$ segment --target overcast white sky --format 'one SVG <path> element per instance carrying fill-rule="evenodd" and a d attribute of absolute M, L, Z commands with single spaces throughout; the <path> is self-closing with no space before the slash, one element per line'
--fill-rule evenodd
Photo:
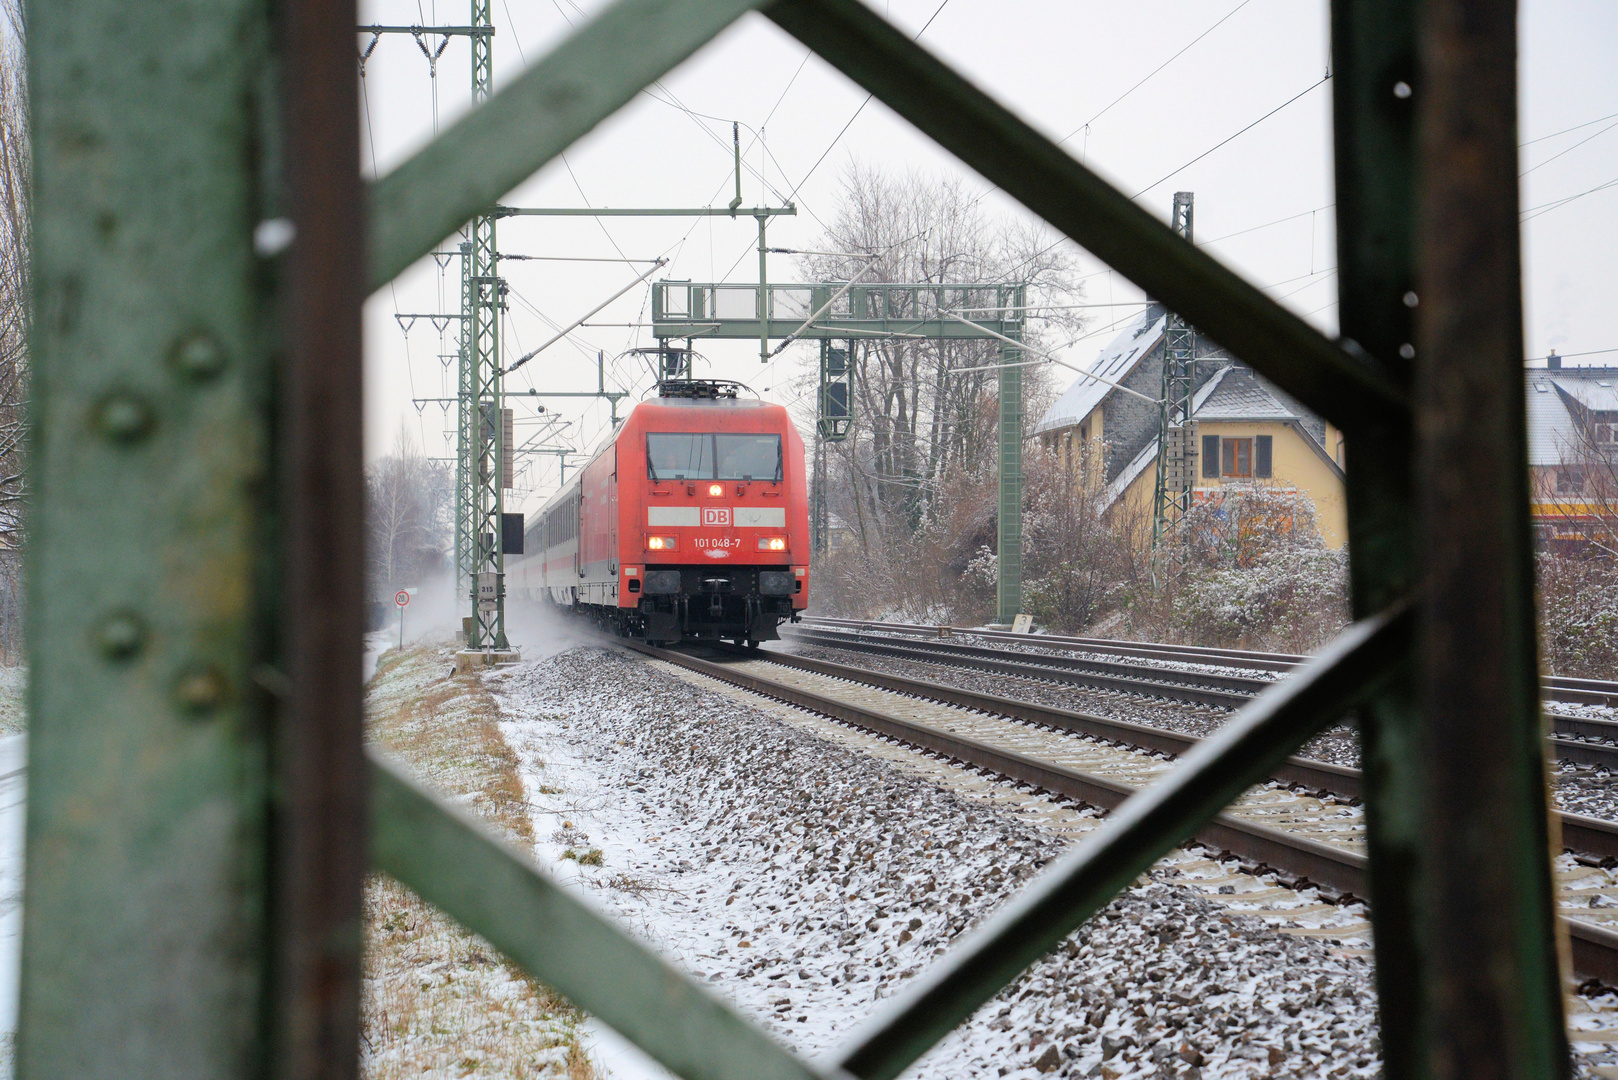
<path fill-rule="evenodd" d="M 872 0 L 912 34 L 930 20 L 922 42 L 1040 129 L 1106 176 L 1165 219 L 1174 190 L 1196 192 L 1196 238 L 1214 254 L 1329 333 L 1336 330 L 1330 134 L 1327 8 L 1321 0 L 1135 0 Z M 800 214 L 771 226 L 772 246 L 811 246 L 834 207 L 849 162 L 963 178 L 976 191 L 987 183 L 874 100 L 783 33 L 756 14 L 742 21 L 508 197 L 510 206 L 721 206 L 731 197 L 730 120 L 740 120 L 753 174 L 743 184 L 747 205 L 795 192 Z M 1528 355 L 1614 350 L 1568 363 L 1617 363 L 1618 209 L 1618 5 L 1608 0 L 1526 0 L 1522 6 L 1522 206 L 1527 210 L 1582 196 L 1524 216 Z M 403 426 L 432 456 L 449 453 L 449 416 L 436 403 L 417 409 L 410 399 L 454 395 L 453 339 L 422 320 L 404 335 L 393 313 L 456 311 L 459 268 L 427 259 L 373 297 L 367 308 L 367 450 L 372 459 L 388 452 Z M 501 222 L 498 247 L 509 254 L 673 259 L 658 277 L 755 282 L 755 231 L 750 219 L 527 219 Z M 469 54 L 464 37 L 449 41 L 430 80 L 427 59 L 408 35 L 384 36 L 367 63 L 363 97 L 367 170 L 388 171 L 469 108 Z M 613 263 L 511 262 L 503 267 L 514 294 L 506 330 L 508 356 L 534 347 L 630 281 L 639 270 Z M 609 358 L 609 383 L 640 393 L 651 377 L 624 349 L 653 344 L 644 329 L 606 325 L 580 330 L 508 379 L 508 392 L 594 389 L 597 350 Z M 494 0 L 496 80 L 504 83 L 558 42 L 604 0 Z M 761 371 L 755 343 L 705 344 L 713 376 L 743 380 L 768 398 L 789 401 L 791 379 L 814 355 L 811 345 L 795 346 Z M 464 24 L 468 6 L 445 0 L 362 0 L 363 22 Z M 570 420 L 568 443 L 592 446 L 608 422 L 605 402 L 550 401 L 549 410 Z M 1140 291 L 1081 252 L 1090 302 L 1139 300 Z M 602 312 L 591 323 L 636 323 L 649 318 L 649 289 L 641 286 Z M 518 505 L 530 509 L 556 485 L 555 458 L 535 458 Z M 1071 347 L 1065 359 L 1087 365 L 1110 333 Z M 1182 171 L 1175 171 L 1300 93 L 1297 100 Z M 772 256 L 771 280 L 796 277 L 790 257 Z M 1006 217 L 1027 213 L 996 193 L 984 203 Z M 519 403 L 519 435 L 535 428 Z M 1117 103 L 1113 102 L 1166 61 L 1167 65 Z M 1103 330 L 1114 316 L 1098 313 L 1093 329 Z"/>

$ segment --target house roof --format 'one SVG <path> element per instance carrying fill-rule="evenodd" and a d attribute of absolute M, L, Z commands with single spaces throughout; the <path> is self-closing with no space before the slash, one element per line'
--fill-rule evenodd
<path fill-rule="evenodd" d="M 1211 393 L 1194 408 L 1195 419 L 1211 421 L 1303 421 L 1304 414 L 1263 383 L 1249 368 L 1225 367 L 1206 385 L 1215 387 Z"/>
<path fill-rule="evenodd" d="M 1618 411 L 1618 381 L 1608 372 L 1605 377 L 1572 378 L 1556 377 L 1550 380 L 1559 391 L 1573 398 L 1587 409 L 1602 412 Z"/>
<path fill-rule="evenodd" d="M 1570 405 L 1576 404 L 1593 411 L 1618 410 L 1618 369 L 1610 368 L 1561 369 L 1554 371 L 1538 367 L 1525 369 L 1525 385 L 1528 434 L 1528 457 L 1530 466 L 1554 466 L 1561 463 L 1569 451 L 1581 446 L 1584 440 Z"/>
<path fill-rule="evenodd" d="M 1268 385 L 1252 370 L 1239 365 L 1228 365 L 1219 369 L 1194 395 L 1192 411 L 1194 420 L 1200 422 L 1260 422 L 1283 423 L 1293 426 L 1316 453 L 1340 474 L 1341 470 L 1313 433 L 1316 420 Z M 1119 473 L 1107 489 L 1106 505 L 1114 503 L 1144 471 L 1155 463 L 1158 451 L 1158 439 L 1154 437 Z"/>
<path fill-rule="evenodd" d="M 1148 323 L 1150 308 L 1135 317 L 1113 341 L 1107 345 L 1085 370 L 1111 382 L 1122 381 L 1162 337 L 1166 316 L 1161 316 Z M 1106 383 L 1081 375 L 1050 408 L 1032 433 L 1038 434 L 1079 424 L 1103 401 L 1114 388 Z"/>
<path fill-rule="evenodd" d="M 1144 470 L 1155 462 L 1158 451 L 1158 439 L 1154 436 L 1148 443 L 1119 473 L 1108 487 L 1105 505 L 1109 506 L 1119 498 L 1140 475 Z M 1194 419 L 1204 419 L 1202 412 L 1204 406 L 1236 368 L 1231 365 L 1218 370 L 1193 396 L 1192 410 Z M 1234 417 L 1221 417 L 1218 419 L 1234 419 Z"/>

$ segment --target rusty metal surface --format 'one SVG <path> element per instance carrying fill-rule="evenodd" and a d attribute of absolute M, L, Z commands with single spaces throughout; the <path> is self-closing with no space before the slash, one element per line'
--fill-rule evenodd
<path fill-rule="evenodd" d="M 1413 88 L 1417 141 L 1415 361 L 1417 553 L 1422 595 L 1414 673 L 1422 714 L 1423 831 L 1419 949 L 1426 965 L 1426 1066 L 1434 1080 L 1567 1076 L 1570 1066 L 1563 1013 L 1548 843 L 1547 794 L 1536 656 L 1525 410 L 1521 386 L 1523 347 L 1518 199 L 1516 4 L 1510 0 L 1425 0 L 1420 23 L 1419 64 Z"/>
<path fill-rule="evenodd" d="M 361 308 L 365 279 L 357 89 L 353 66 L 355 11 L 353 0 L 290 0 L 280 8 L 287 213 L 295 232 L 285 262 L 280 484 L 284 547 L 282 640 L 286 689 L 278 715 L 273 767 L 273 1067 L 276 1080 L 347 1080 L 358 1075 L 363 880 L 367 865 L 367 773 L 363 750 L 361 666 L 364 573 Z"/>

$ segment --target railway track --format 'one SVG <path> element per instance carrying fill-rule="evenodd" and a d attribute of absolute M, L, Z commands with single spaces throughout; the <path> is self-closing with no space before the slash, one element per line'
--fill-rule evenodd
<path fill-rule="evenodd" d="M 1018 646 L 1024 651 L 1030 647 L 1063 649 L 1173 663 L 1187 663 L 1286 673 L 1308 658 L 1297 654 L 1140 642 L 1073 636 L 1016 634 L 1003 631 L 904 623 L 889 623 L 806 616 L 799 625 L 936 639 L 958 634 Z M 1549 676 L 1541 680 L 1546 701 L 1618 708 L 1618 681 Z"/>
<path fill-rule="evenodd" d="M 809 658 L 755 651 L 716 652 L 714 659 L 619 640 L 622 647 L 979 769 L 1110 811 L 1173 765 L 1169 759 L 1198 742 L 1193 737 L 1080 713 L 964 691 Z M 1195 834 L 1195 840 L 1251 863 L 1270 867 L 1297 884 L 1314 884 L 1339 894 L 1367 896 L 1363 820 L 1353 801 L 1358 791 L 1358 771 L 1293 757 L 1275 771 L 1275 784 L 1253 788 Z M 1606 983 L 1618 983 L 1618 877 L 1601 866 L 1618 862 L 1618 825 L 1581 815 L 1561 814 L 1562 836 L 1578 862 L 1562 872 L 1560 903 L 1577 971 Z"/>
<path fill-rule="evenodd" d="M 1026 646 L 1046 647 L 1046 641 L 1084 640 L 1017 637 L 1025 648 L 993 648 L 936 638 L 937 628 L 932 639 L 899 636 L 888 632 L 892 624 L 877 624 L 884 629 L 870 632 L 855 624 L 849 628 L 822 629 L 825 620 L 806 621 L 808 627 L 785 628 L 784 640 L 897 658 L 969 668 L 1019 677 L 1221 708 L 1238 709 L 1273 683 L 1273 679 L 1157 667 L 1143 664 L 1032 652 Z M 1618 721 L 1568 715 L 1552 711 L 1550 742 L 1560 760 L 1618 770 Z M 1559 680 L 1599 686 L 1609 685 L 1590 680 Z M 1570 693 L 1574 690 L 1556 690 L 1547 684 L 1547 699 L 1555 693 Z M 1615 703 L 1618 699 L 1618 684 L 1612 684 Z M 1274 658 L 1283 654 L 1255 654 Z"/>

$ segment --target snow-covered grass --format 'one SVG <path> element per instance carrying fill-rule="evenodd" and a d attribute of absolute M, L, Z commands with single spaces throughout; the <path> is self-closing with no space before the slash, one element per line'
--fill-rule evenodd
<path fill-rule="evenodd" d="M 27 727 L 26 704 L 27 668 L 24 664 L 9 666 L 0 666 L 0 737 L 24 733 Z"/>
<path fill-rule="evenodd" d="M 367 941 L 363 995 L 362 1074 L 369 1080 L 480 1077 L 590 1080 L 593 1072 L 579 1040 L 583 1016 L 556 993 L 508 964 L 488 945 L 390 879 L 377 874 L 368 884 L 365 901 Z M 497 706 L 477 676 L 451 677 L 451 651 L 446 647 L 422 646 L 382 655 L 367 695 L 369 737 L 409 764 L 419 777 L 525 846 L 534 839 L 516 759 L 499 732 Z"/>

